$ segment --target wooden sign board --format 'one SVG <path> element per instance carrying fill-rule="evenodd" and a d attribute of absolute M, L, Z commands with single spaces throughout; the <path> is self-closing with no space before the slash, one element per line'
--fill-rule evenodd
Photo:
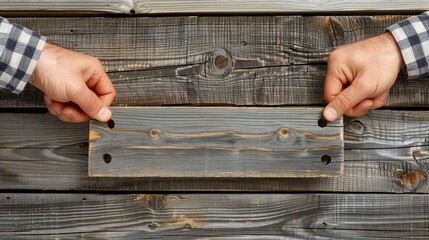
<path fill-rule="evenodd" d="M 121 107 L 112 109 L 113 117 L 107 124 L 93 120 L 90 124 L 89 169 L 89 176 L 112 177 L 214 177 L 228 178 L 241 177 L 255 178 L 304 177 L 326 177 L 341 176 L 343 172 L 343 121 L 327 122 L 321 119 L 322 108 L 292 107 L 182 107 Z"/>

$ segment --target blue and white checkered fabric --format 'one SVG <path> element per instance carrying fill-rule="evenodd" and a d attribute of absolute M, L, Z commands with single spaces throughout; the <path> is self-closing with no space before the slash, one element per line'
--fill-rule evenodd
<path fill-rule="evenodd" d="M 406 67 L 406 72 L 409 78 L 415 78 L 429 75 L 429 11 L 419 15 L 417 15 L 395 24 L 388 28 L 398 43 L 402 53 Z"/>
<path fill-rule="evenodd" d="M 24 88 L 30 77 L 37 63 L 46 40 L 46 38 L 22 26 L 16 24 L 12 24 L 7 21 L 7 19 L 0 17 L 0 88 L 16 93 L 20 93 Z"/>

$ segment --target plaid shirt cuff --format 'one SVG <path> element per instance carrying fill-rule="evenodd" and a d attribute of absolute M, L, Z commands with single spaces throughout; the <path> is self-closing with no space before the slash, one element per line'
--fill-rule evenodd
<path fill-rule="evenodd" d="M 408 78 L 415 78 L 429 75 L 429 11 L 420 15 L 416 15 L 389 27 L 388 29 L 392 34 L 396 40 L 401 50 L 405 65 Z"/>
<path fill-rule="evenodd" d="M 24 88 L 30 77 L 36 65 L 46 41 L 46 38 L 20 25 L 10 23 L 4 18 L 0 17 L 0 88 L 16 93 L 20 93 Z"/>

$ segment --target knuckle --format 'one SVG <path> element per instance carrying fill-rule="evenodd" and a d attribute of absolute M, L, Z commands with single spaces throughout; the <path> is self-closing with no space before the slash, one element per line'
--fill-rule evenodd
<path fill-rule="evenodd" d="M 339 49 L 337 49 L 335 50 L 328 55 L 328 60 L 327 58 L 328 63 L 332 62 L 336 62 L 338 59 L 340 54 L 339 53 Z"/>

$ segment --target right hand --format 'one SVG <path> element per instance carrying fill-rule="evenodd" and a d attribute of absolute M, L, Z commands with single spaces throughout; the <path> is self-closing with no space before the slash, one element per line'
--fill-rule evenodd
<path fill-rule="evenodd" d="M 384 105 L 391 87 L 392 87 L 403 64 L 403 59 L 399 47 L 390 32 L 386 32 L 378 36 L 350 44 L 344 45 L 339 47 L 329 55 L 327 71 L 324 84 L 324 100 L 328 103 L 323 112 L 324 118 L 329 121 L 333 121 L 345 114 L 352 117 L 362 116 L 370 109 L 375 109 Z"/>

